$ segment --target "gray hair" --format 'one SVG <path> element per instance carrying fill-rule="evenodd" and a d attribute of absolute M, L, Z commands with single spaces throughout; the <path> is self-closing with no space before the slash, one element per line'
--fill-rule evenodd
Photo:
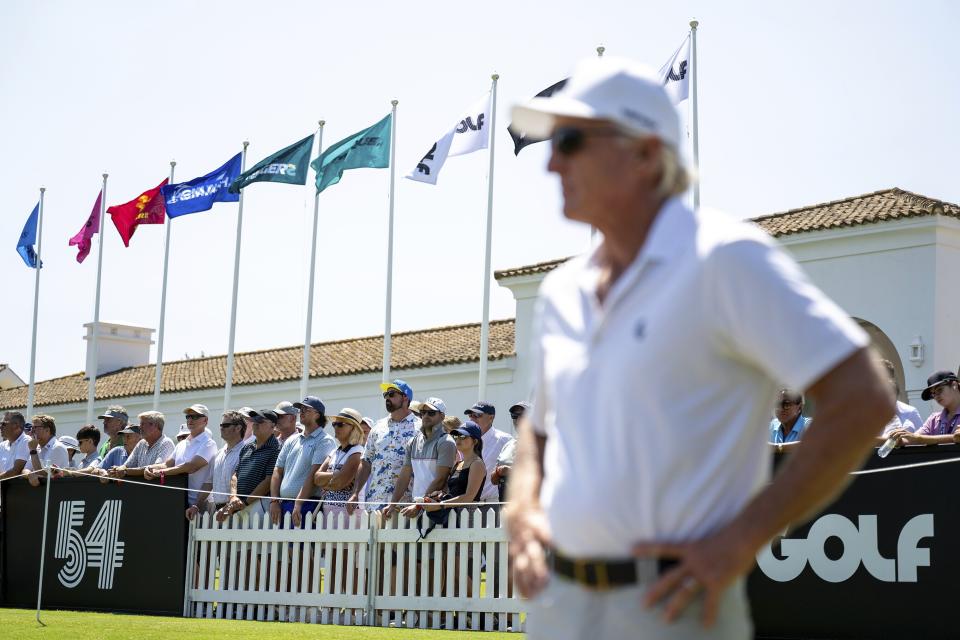
<path fill-rule="evenodd" d="M 681 194 L 688 190 L 695 179 L 693 172 L 686 167 L 680 160 L 678 152 L 669 145 L 662 144 L 660 153 L 661 177 L 656 187 L 656 194 L 664 198 Z"/>
<path fill-rule="evenodd" d="M 163 413 L 156 411 L 146 411 L 138 415 L 138 418 L 141 422 L 146 421 L 156 426 L 162 433 L 165 420 Z"/>

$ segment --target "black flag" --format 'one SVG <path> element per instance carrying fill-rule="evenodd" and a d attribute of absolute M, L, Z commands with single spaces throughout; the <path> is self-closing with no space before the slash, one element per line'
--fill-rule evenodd
<path fill-rule="evenodd" d="M 544 139 L 535 138 L 527 136 L 524 132 L 519 132 L 513 129 L 512 124 L 508 127 L 508 131 L 514 142 L 515 147 L 514 150 L 516 156 L 523 148 L 529 145 L 544 141 Z M 538 93 L 535 97 L 549 97 L 564 87 L 568 79 L 565 78 Z"/>

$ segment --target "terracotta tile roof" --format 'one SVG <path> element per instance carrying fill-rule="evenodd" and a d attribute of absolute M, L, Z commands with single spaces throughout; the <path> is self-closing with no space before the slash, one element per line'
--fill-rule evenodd
<path fill-rule="evenodd" d="M 897 188 L 893 188 L 865 194 L 750 219 L 773 236 L 778 237 L 797 233 L 855 226 L 884 221 L 939 214 L 960 219 L 960 206 L 920 195 Z M 556 260 L 494 272 L 497 279 L 550 272 L 570 258 Z"/>
<path fill-rule="evenodd" d="M 567 261 L 570 258 L 568 257 L 516 268 L 495 271 L 494 275 L 497 280 L 505 278 L 520 276 L 532 275 L 551 271 L 561 264 Z"/>
<path fill-rule="evenodd" d="M 774 237 L 778 237 L 798 233 L 855 226 L 885 221 L 938 214 L 960 219 L 960 209 L 957 205 L 916 194 L 897 188 L 893 188 L 875 192 L 773 214 L 753 218 L 754 222 Z"/>
<path fill-rule="evenodd" d="M 392 336 L 392 369 L 397 371 L 479 361 L 480 324 L 476 323 L 399 333 Z M 383 336 L 374 336 L 311 345 L 311 378 L 324 378 L 381 371 L 383 347 Z M 302 346 L 297 346 L 235 354 L 234 385 L 247 385 L 296 380 L 300 378 L 302 367 Z M 224 387 L 226 372 L 226 355 L 163 363 L 162 392 L 181 392 Z M 154 393 L 155 365 L 143 365 L 109 373 L 97 377 L 96 399 L 105 400 Z M 87 380 L 83 372 L 40 382 L 35 385 L 35 406 L 85 402 L 87 395 Z M 514 355 L 515 321 L 511 319 L 490 322 L 489 360 L 499 360 Z M 26 406 L 27 386 L 0 391 L 0 409 Z"/>

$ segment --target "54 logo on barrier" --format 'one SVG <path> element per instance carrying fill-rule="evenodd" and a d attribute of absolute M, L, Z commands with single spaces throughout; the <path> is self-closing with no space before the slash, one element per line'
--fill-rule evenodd
<path fill-rule="evenodd" d="M 120 516 L 122 505 L 121 500 L 111 500 L 105 501 L 84 538 L 77 530 L 84 523 L 85 501 L 78 501 L 64 501 L 60 503 L 54 556 L 67 561 L 58 573 L 58 579 L 66 588 L 75 588 L 82 580 L 88 567 L 100 568 L 97 588 L 107 590 L 112 589 L 115 570 L 123 565 L 124 542 L 118 540 Z"/>

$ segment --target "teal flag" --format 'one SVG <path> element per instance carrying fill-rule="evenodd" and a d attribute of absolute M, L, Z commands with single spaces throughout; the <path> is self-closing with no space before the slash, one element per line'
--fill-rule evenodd
<path fill-rule="evenodd" d="M 306 184 L 309 157 L 311 153 L 313 142 L 313 133 L 299 141 L 265 158 L 238 177 L 227 190 L 231 193 L 237 193 L 242 189 L 254 182 L 265 181 L 302 185 Z"/>
<path fill-rule="evenodd" d="M 359 168 L 385 168 L 389 166 L 390 145 L 392 124 L 392 114 L 388 115 L 377 123 L 338 142 L 330 147 L 311 163 L 311 167 L 316 171 L 316 183 L 317 193 L 340 181 L 344 170 Z"/>

